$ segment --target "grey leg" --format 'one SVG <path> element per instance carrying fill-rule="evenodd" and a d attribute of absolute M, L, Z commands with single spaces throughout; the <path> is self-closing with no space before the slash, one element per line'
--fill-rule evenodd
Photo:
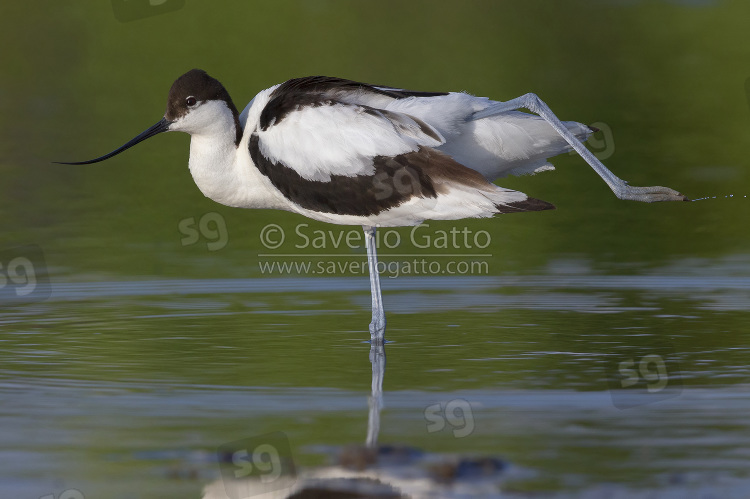
<path fill-rule="evenodd" d="M 688 201 L 687 197 L 672 189 L 660 186 L 646 187 L 636 187 L 630 186 L 604 166 L 563 124 L 550 109 L 536 94 L 529 93 L 509 101 L 495 104 L 474 114 L 471 119 L 475 120 L 523 108 L 537 114 L 548 122 L 594 170 L 608 185 L 618 198 L 645 202 L 668 201 Z"/>
<path fill-rule="evenodd" d="M 363 226 L 366 242 L 372 299 L 372 321 L 369 326 L 372 342 L 379 344 L 384 342 L 384 335 L 386 324 L 385 312 L 382 301 L 381 290 L 377 265 L 377 259 L 375 239 L 376 227 Z"/>

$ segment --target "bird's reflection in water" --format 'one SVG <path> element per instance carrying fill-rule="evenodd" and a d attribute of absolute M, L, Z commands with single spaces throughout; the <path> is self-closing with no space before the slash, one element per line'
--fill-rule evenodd
<path fill-rule="evenodd" d="M 371 392 L 369 398 L 368 429 L 364 445 L 354 444 L 339 449 L 333 465 L 312 469 L 303 469 L 280 475 L 271 473 L 275 461 L 270 457 L 261 456 L 256 464 L 258 469 L 266 467 L 269 473 L 258 473 L 248 478 L 233 478 L 222 472 L 223 478 L 206 485 L 203 499 L 226 499 L 263 498 L 267 499 L 356 498 L 501 497 L 500 481 L 508 465 L 505 461 L 494 457 L 462 458 L 430 454 L 408 445 L 383 445 L 378 443 L 380 428 L 380 417 L 383 406 L 383 386 L 386 362 L 385 345 L 372 343 L 369 356 L 372 367 Z M 219 457 L 225 461 L 229 457 Z"/>
<path fill-rule="evenodd" d="M 366 441 L 366 448 L 373 449 L 377 447 L 379 430 L 380 430 L 380 412 L 383 406 L 382 395 L 382 389 L 385 371 L 386 360 L 384 344 L 372 343 L 369 356 L 372 367 L 372 372 L 371 393 L 369 401 L 368 431 Z"/>

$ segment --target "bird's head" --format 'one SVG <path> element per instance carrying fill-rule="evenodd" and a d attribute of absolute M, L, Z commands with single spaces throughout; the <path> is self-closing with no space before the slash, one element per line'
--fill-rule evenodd
<path fill-rule="evenodd" d="M 159 133 L 170 131 L 180 131 L 192 134 L 210 133 L 219 126 L 226 131 L 226 119 L 233 119 L 235 130 L 235 143 L 239 143 L 242 134 L 239 122 L 239 115 L 228 93 L 222 84 L 202 70 L 198 69 L 193 69 L 179 77 L 173 84 L 169 93 L 165 115 L 161 120 L 119 148 L 103 156 L 90 160 L 78 162 L 58 162 L 56 163 L 75 165 L 96 163 L 110 158 Z"/>

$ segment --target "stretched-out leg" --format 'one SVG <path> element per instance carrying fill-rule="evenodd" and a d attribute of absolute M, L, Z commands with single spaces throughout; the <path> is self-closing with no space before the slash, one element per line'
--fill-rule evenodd
<path fill-rule="evenodd" d="M 485 109 L 474 114 L 471 119 L 475 120 L 524 108 L 539 115 L 553 127 L 594 170 L 608 185 L 618 198 L 645 202 L 668 201 L 689 201 L 684 195 L 670 188 L 658 186 L 646 187 L 638 187 L 630 186 L 604 166 L 562 123 L 551 110 L 536 94 L 530 93 L 508 101 L 494 104 Z"/>
<path fill-rule="evenodd" d="M 376 227 L 363 226 L 365 236 L 370 277 L 372 301 L 372 321 L 369 327 L 371 335 L 371 342 L 379 344 L 384 342 L 384 335 L 386 324 L 385 312 L 382 301 L 381 290 L 377 265 L 376 243 L 375 241 Z"/>

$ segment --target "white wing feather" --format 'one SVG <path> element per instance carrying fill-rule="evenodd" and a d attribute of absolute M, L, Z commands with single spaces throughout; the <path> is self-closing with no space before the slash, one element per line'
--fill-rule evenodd
<path fill-rule="evenodd" d="M 366 106 L 338 103 L 332 105 L 310 106 L 291 112 L 278 123 L 268 127 L 265 131 L 257 130 L 260 152 L 272 162 L 280 163 L 294 170 L 305 179 L 319 181 L 329 181 L 332 175 L 350 176 L 374 174 L 373 158 L 377 156 L 394 156 L 418 150 L 419 146 L 438 147 L 446 140 L 432 127 L 405 114 L 375 109 Z"/>

